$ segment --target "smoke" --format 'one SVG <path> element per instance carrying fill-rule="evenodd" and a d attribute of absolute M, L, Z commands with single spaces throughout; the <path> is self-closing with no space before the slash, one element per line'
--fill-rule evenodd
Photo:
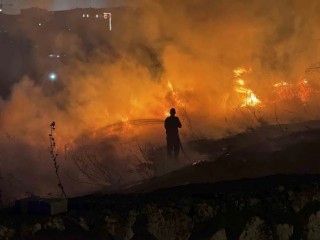
<path fill-rule="evenodd" d="M 262 118 L 269 123 L 274 123 L 274 104 L 272 97 L 272 85 L 280 81 L 296 82 L 303 77 L 310 77 L 310 82 L 316 90 L 319 86 L 317 75 L 305 75 L 305 69 L 318 62 L 320 33 L 318 28 L 320 4 L 316 1 L 305 2 L 301 0 L 273 1 L 252 0 L 239 2 L 223 0 L 219 1 L 161 0 L 155 1 L 129 1 L 125 7 L 112 10 L 113 31 L 109 32 L 106 22 L 86 21 L 78 16 L 65 13 L 62 21 L 57 21 L 54 15 L 42 19 L 42 26 L 37 28 L 40 16 L 29 16 L 27 20 L 11 29 L 11 38 L 28 40 L 32 45 L 32 52 L 27 56 L 34 74 L 25 74 L 17 81 L 11 83 L 10 91 L 0 100 L 1 157 L 1 167 L 3 174 L 13 174 L 34 192 L 43 195 L 56 190 L 55 178 L 48 152 L 49 125 L 53 121 L 57 122 L 56 139 L 59 150 L 62 154 L 66 145 L 76 153 L 85 145 L 90 147 L 104 163 L 120 172 L 125 182 L 135 179 L 127 173 L 127 166 L 134 164 L 128 146 L 136 141 L 152 143 L 161 146 L 166 142 L 162 123 L 156 124 L 172 106 L 176 107 L 178 115 L 183 121 L 182 138 L 186 140 L 202 136 L 218 138 L 224 136 L 230 129 L 234 132 L 241 131 L 250 126 L 259 124 L 257 118 Z M 315 93 L 307 104 L 297 99 L 276 104 L 280 121 L 315 119 L 318 97 Z M 241 108 L 241 101 L 235 90 L 235 81 L 233 70 L 238 67 L 252 68 L 251 72 L 244 75 L 247 84 L 263 102 L 264 106 L 251 109 Z M 53 65 L 58 75 L 58 80 L 54 82 L 48 81 L 47 74 L 52 68 L 47 59 L 48 53 L 57 52 L 66 54 L 66 58 Z M 66 161 L 61 154 L 61 168 L 74 172 L 71 160 Z M 143 119 L 155 119 L 153 125 L 143 125 Z M 67 183 L 72 194 L 79 193 L 79 189 L 72 187 L 72 183 Z M 21 189 L 13 194 L 21 197 Z M 98 141 L 101 147 L 95 147 Z"/>
<path fill-rule="evenodd" d="M 83 0 L 71 0 L 67 1 L 63 0 L 2 0 L 3 5 L 3 9 L 2 9 L 5 14 L 20 14 L 22 9 L 34 8 L 38 8 L 45 9 L 49 11 L 57 11 L 74 9 L 79 8 L 104 8 L 119 7 L 125 5 L 125 0 L 89 0 L 91 1 Z"/>

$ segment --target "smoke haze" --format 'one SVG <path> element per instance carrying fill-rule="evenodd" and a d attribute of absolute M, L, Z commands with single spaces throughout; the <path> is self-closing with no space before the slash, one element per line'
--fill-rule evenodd
<path fill-rule="evenodd" d="M 49 11 L 55 11 L 68 10 L 78 8 L 104 8 L 109 7 L 107 8 L 123 6 L 126 0 L 68 0 L 2 0 L 3 6 L 3 12 L 7 14 L 20 14 L 21 10 L 31 8 L 38 8 L 45 9 Z"/>
<path fill-rule="evenodd" d="M 41 31 L 34 27 L 38 19 L 33 17 L 10 30 L 11 37 L 25 39 L 33 45 L 27 61 L 36 74 L 25 74 L 15 81 L 1 78 L 9 87 L 0 100 L 0 138 L 1 154 L 0 165 L 5 181 L 4 192 L 15 186 L 11 198 L 21 197 L 26 190 L 13 176 L 20 179 L 32 192 L 43 195 L 57 191 L 56 182 L 48 148 L 49 142 L 48 136 L 50 122 L 55 121 L 57 125 L 56 137 L 62 170 L 74 173 L 72 161 L 63 157 L 63 152 L 78 151 L 85 145 L 100 159 L 121 174 L 123 182 L 137 179 L 128 173 L 128 167 L 135 163 L 131 150 L 137 141 L 161 146 L 165 144 L 165 133 L 161 121 L 172 106 L 176 107 L 178 116 L 183 120 L 182 139 L 186 141 L 198 137 L 220 138 L 231 132 L 235 133 L 260 124 L 259 119 L 270 124 L 275 124 L 274 109 L 276 104 L 279 121 L 284 122 L 318 119 L 319 83 L 317 71 L 305 72 L 309 67 L 318 66 L 320 31 L 318 25 L 320 18 L 320 2 L 315 0 L 306 2 L 301 0 L 271 1 L 254 0 L 242 1 L 216 1 L 170 0 L 146 1 L 129 1 L 124 7 L 115 9 L 112 13 L 113 31 L 108 31 L 107 24 L 99 24 L 71 16 L 66 18 L 72 27 L 71 31 L 66 31 L 61 24 L 47 19 Z M 276 102 L 273 85 L 282 81 L 297 84 L 302 79 L 307 79 L 314 92 L 304 101 L 296 97 L 289 100 Z M 248 87 L 261 99 L 262 105 L 251 108 L 241 107 L 242 102 L 241 95 L 235 91 L 234 69 L 239 67 L 252 70 L 242 76 Z M 48 81 L 46 71 L 50 70 L 43 58 L 57 49 L 67 55 L 68 59 L 57 66 L 58 80 L 54 82 Z M 67 180 L 66 191 L 75 195 L 91 188 L 72 187 L 74 183 Z M 142 119 L 153 119 L 155 124 L 143 125 Z M 129 124 L 136 119 L 140 121 Z"/>

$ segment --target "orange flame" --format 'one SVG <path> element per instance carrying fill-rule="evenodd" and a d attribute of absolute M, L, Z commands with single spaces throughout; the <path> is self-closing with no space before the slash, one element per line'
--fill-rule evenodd
<path fill-rule="evenodd" d="M 181 97 L 179 96 L 178 91 L 175 90 L 172 83 L 169 80 L 167 85 L 169 90 L 169 91 L 172 102 L 172 105 L 177 106 L 184 107 L 185 105 L 185 103 Z M 164 114 L 167 115 L 167 113 Z"/>
<path fill-rule="evenodd" d="M 241 94 L 241 102 L 242 102 L 240 106 L 243 107 L 249 106 L 253 107 L 258 105 L 261 104 L 261 101 L 251 89 L 245 87 L 246 83 L 245 82 L 242 78 L 243 73 L 247 73 L 251 72 L 251 68 L 246 69 L 240 67 L 233 70 L 236 84 L 235 91 Z"/>
<path fill-rule="evenodd" d="M 306 102 L 311 95 L 313 91 L 313 90 L 309 85 L 308 81 L 306 79 L 302 79 L 296 84 L 290 84 L 284 81 L 274 84 L 276 95 L 277 93 L 277 100 L 279 101 L 288 100 L 292 100 L 293 98 L 297 98 L 301 100 L 302 102 Z"/>

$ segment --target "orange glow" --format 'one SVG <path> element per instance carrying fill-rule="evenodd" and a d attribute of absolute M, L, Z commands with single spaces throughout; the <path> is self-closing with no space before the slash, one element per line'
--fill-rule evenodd
<path fill-rule="evenodd" d="M 308 81 L 304 79 L 302 81 L 298 83 L 298 95 L 299 99 L 303 102 L 306 102 L 309 98 L 313 90 L 312 89 L 308 84 Z"/>
<path fill-rule="evenodd" d="M 181 107 L 183 107 L 185 104 L 181 97 L 179 96 L 178 91 L 175 90 L 172 83 L 169 80 L 168 82 L 168 86 L 169 94 L 171 95 L 172 101 L 173 101 L 172 106 Z"/>
<path fill-rule="evenodd" d="M 295 84 L 290 84 L 286 82 L 280 82 L 273 85 L 275 88 L 274 90 L 277 96 L 277 101 L 290 100 L 297 98 L 303 102 L 306 102 L 310 97 L 313 91 L 313 90 L 306 79 L 301 80 Z"/>
<path fill-rule="evenodd" d="M 235 91 L 238 93 L 240 93 L 241 105 L 239 106 L 244 107 L 249 106 L 253 107 L 258 105 L 262 102 L 261 101 L 252 90 L 244 86 L 246 85 L 245 81 L 242 78 L 243 74 L 252 72 L 251 68 L 246 69 L 240 67 L 233 70 L 236 84 Z"/>
<path fill-rule="evenodd" d="M 168 82 L 168 87 L 170 91 L 174 92 L 172 84 L 169 80 Z"/>

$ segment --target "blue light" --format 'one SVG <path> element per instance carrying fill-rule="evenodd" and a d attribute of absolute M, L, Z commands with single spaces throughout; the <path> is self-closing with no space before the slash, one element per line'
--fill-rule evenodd
<path fill-rule="evenodd" d="M 51 73 L 49 74 L 49 78 L 51 81 L 55 81 L 57 78 L 57 74 L 55 73 Z"/>

